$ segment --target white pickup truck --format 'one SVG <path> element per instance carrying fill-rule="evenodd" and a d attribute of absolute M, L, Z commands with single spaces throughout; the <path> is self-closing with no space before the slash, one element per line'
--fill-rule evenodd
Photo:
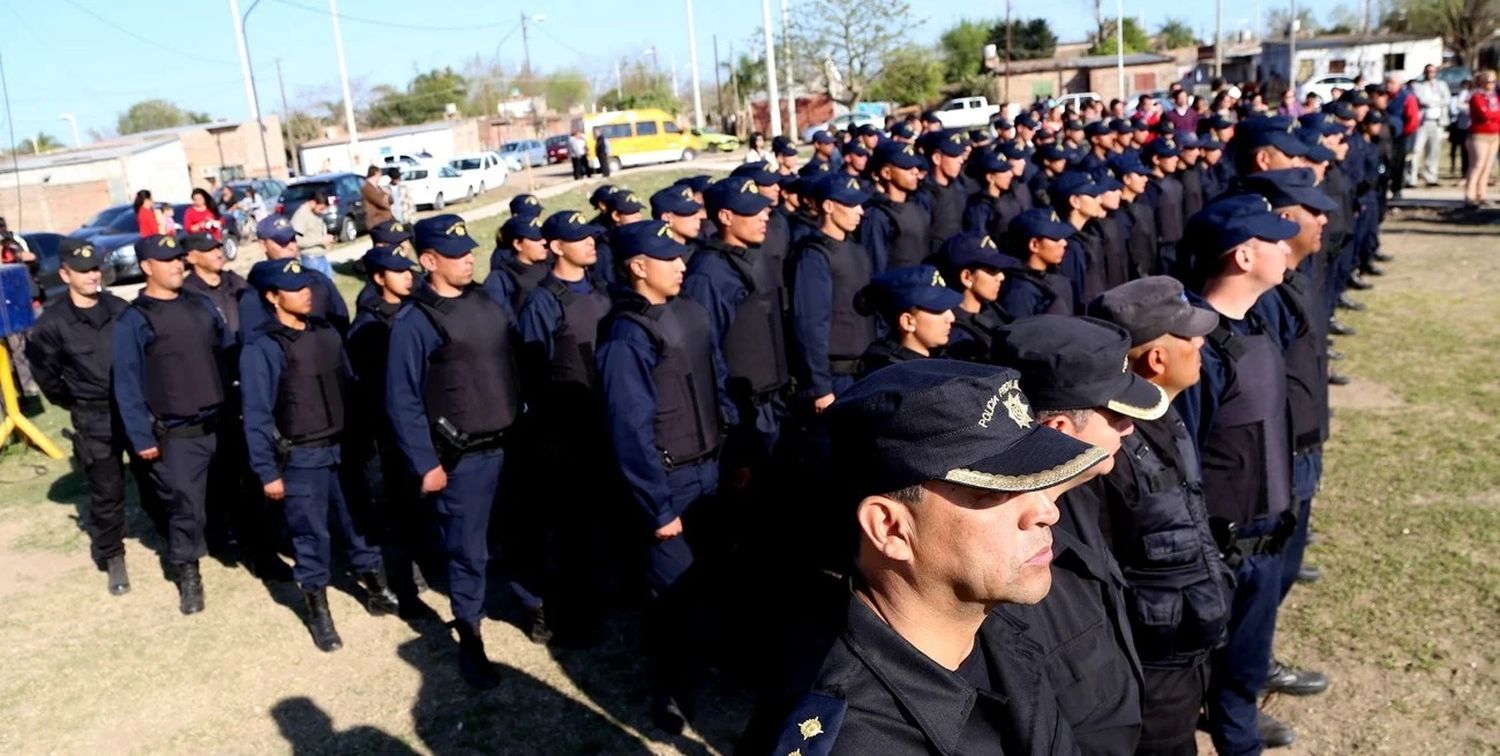
<path fill-rule="evenodd" d="M 946 100 L 934 113 L 945 129 L 978 128 L 988 126 L 992 119 L 999 114 L 999 106 L 990 104 L 985 97 L 965 97 Z"/>

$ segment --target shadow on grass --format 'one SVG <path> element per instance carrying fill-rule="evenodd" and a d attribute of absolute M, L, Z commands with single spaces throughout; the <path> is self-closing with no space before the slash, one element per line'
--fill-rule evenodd
<path fill-rule="evenodd" d="M 275 720 L 282 735 L 290 744 L 293 756 L 310 756 L 314 754 L 354 753 L 392 755 L 418 753 L 399 739 L 375 727 L 359 726 L 341 731 L 335 731 L 330 716 L 309 698 L 299 696 L 281 700 L 271 708 L 270 713 Z"/>

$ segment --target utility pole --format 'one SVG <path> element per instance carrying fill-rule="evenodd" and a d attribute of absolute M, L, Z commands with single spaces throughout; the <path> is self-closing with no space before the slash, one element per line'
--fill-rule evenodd
<path fill-rule="evenodd" d="M 695 128 L 702 130 L 704 123 L 704 117 L 702 103 L 699 64 L 694 13 L 693 0 L 686 0 L 687 20 L 688 24 L 690 52 L 691 79 L 693 91 L 694 121 Z M 717 49 L 715 43 L 715 62 L 716 84 L 718 79 L 717 64 Z"/>
<path fill-rule="evenodd" d="M 1288 27 L 1288 33 L 1289 67 L 1287 76 L 1289 85 L 1295 94 L 1297 84 L 1298 70 L 1296 50 L 1296 36 L 1300 25 L 1297 13 L 1297 5 L 1296 0 L 1290 0 L 1290 19 Z"/>
<path fill-rule="evenodd" d="M 354 168 L 355 149 L 358 143 L 358 137 L 351 92 L 337 8 L 337 0 L 329 0 L 330 14 L 332 22 L 337 60 L 344 105 L 345 117 L 348 134 L 347 151 L 350 168 Z"/>
<path fill-rule="evenodd" d="M 615 91 L 616 89 L 617 102 L 623 98 L 622 89 L 622 75 L 620 62 L 617 60 L 615 63 L 615 76 L 616 82 Z"/>
<path fill-rule="evenodd" d="M 717 35 L 712 35 L 713 46 L 716 102 L 716 109 L 722 127 L 722 118 L 724 110 L 724 102 L 720 71 L 720 61 L 717 44 Z"/>
<path fill-rule="evenodd" d="M 767 77 L 769 124 L 770 136 L 782 135 L 782 127 L 777 79 L 777 74 L 770 5 L 770 0 L 761 0 L 762 9 L 766 73 Z"/>
<path fill-rule="evenodd" d="M 783 44 L 783 57 L 785 57 L 788 119 L 788 132 L 795 138 L 798 133 L 795 85 L 793 81 L 793 64 L 788 6 L 790 0 L 780 0 Z"/>
<path fill-rule="evenodd" d="M 247 94 L 252 118 L 261 143 L 266 177 L 271 177 L 272 173 L 265 133 L 258 102 L 258 95 L 255 84 L 245 32 L 245 24 L 250 14 L 259 5 L 259 0 L 254 0 L 242 17 L 238 12 L 238 0 L 229 0 L 230 7 L 241 61 L 242 71 L 247 84 Z"/>
<path fill-rule="evenodd" d="M 300 176 L 304 173 L 300 161 L 300 155 L 297 147 L 295 135 L 290 124 L 290 112 L 288 107 L 280 58 L 276 58 L 275 62 L 279 88 L 282 104 L 282 122 L 287 142 L 292 159 L 292 167 Z"/>
<path fill-rule="evenodd" d="M 75 148 L 82 148 L 76 116 L 72 113 L 65 112 L 59 114 L 60 119 L 67 121 L 71 127 L 71 131 Z"/>
<path fill-rule="evenodd" d="M 1216 17 L 1214 51 L 1214 78 L 1222 78 L 1223 72 L 1223 47 L 1224 43 L 1223 32 L 1223 0 L 1216 0 Z"/>
<path fill-rule="evenodd" d="M 529 50 L 529 36 L 528 15 L 522 10 L 520 19 L 523 42 L 523 61 L 522 78 L 523 82 L 529 79 L 531 74 L 531 62 Z"/>
<path fill-rule="evenodd" d="M 1116 36 L 1117 52 L 1117 81 L 1119 96 L 1123 101 L 1127 96 L 1125 86 L 1124 52 L 1123 37 L 1123 0 L 1117 0 Z"/>
<path fill-rule="evenodd" d="M 1005 48 L 1004 87 L 1003 100 L 1007 106 L 1011 101 L 1009 89 L 1010 83 L 1010 65 L 1012 58 L 1012 41 L 1013 37 L 1012 8 L 1011 0 L 1006 0 L 1006 33 Z"/>

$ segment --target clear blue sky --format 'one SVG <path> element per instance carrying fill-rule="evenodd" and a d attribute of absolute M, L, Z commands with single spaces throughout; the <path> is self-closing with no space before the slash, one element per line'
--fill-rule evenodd
<path fill-rule="evenodd" d="M 0 0 L 0 39 L 17 141 L 43 130 L 70 144 L 69 126 L 57 116 L 63 110 L 76 114 L 86 143 L 88 130 L 112 131 L 118 114 L 135 101 L 159 96 L 218 118 L 244 118 L 248 113 L 227 0 Z M 498 56 L 513 70 L 523 55 L 518 23 L 523 4 L 465 0 L 341 0 L 342 31 L 351 79 L 367 85 L 404 85 L 416 71 L 460 63 L 475 55 Z M 569 0 L 529 3 L 528 11 L 548 18 L 532 27 L 531 50 L 534 68 L 543 71 L 572 66 L 599 78 L 608 74 L 615 60 L 656 46 L 660 69 L 667 72 L 675 55 L 683 87 L 689 83 L 689 53 L 683 0 Z M 274 59 L 281 58 L 287 95 L 292 104 L 338 99 L 338 78 L 326 0 L 262 0 L 249 19 L 247 31 L 263 112 L 281 112 Z M 721 57 L 746 50 L 761 17 L 756 0 L 696 0 L 701 78 L 713 85 L 713 35 L 717 35 Z M 928 43 L 958 18 L 1004 15 L 1004 0 L 914 0 L 914 17 L 926 20 L 913 31 L 914 41 Z M 1013 0 L 1016 17 L 1046 16 L 1062 40 L 1080 39 L 1086 34 L 1092 12 L 1091 0 Z M 1198 31 L 1212 33 L 1215 4 L 1206 0 L 1124 0 L 1125 15 L 1143 17 L 1152 30 L 1170 15 L 1182 18 Z M 1226 2 L 1226 34 L 1255 16 L 1287 5 L 1279 0 L 1257 2 Z M 1336 0 L 1309 0 L 1301 3 L 1323 19 Z M 792 13 L 806 1 L 792 0 Z M 253 0 L 240 0 L 242 13 Z M 1107 0 L 1108 16 L 1116 3 Z"/>

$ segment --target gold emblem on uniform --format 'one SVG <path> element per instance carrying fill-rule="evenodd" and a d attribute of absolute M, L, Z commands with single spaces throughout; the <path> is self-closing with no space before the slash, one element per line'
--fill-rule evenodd
<path fill-rule="evenodd" d="M 453 236 L 463 236 L 467 235 L 466 226 L 462 220 L 451 225 L 445 232 L 446 235 Z"/>
<path fill-rule="evenodd" d="M 815 737 L 823 733 L 823 728 L 818 717 L 813 717 L 798 724 L 799 731 L 804 740 Z"/>
<path fill-rule="evenodd" d="M 1021 429 L 1029 429 L 1032 424 L 1032 418 L 1029 406 L 1016 386 L 1010 385 L 1011 390 L 1002 402 L 1011 420 Z"/>
<path fill-rule="evenodd" d="M 291 274 L 300 274 L 302 271 L 302 267 L 297 259 L 290 259 L 283 267 L 283 272 Z"/>
<path fill-rule="evenodd" d="M 1053 222 L 1061 222 L 1057 214 L 1054 209 L 1051 214 L 1050 219 Z"/>
<path fill-rule="evenodd" d="M 859 183 L 856 179 L 850 178 L 847 183 L 847 188 L 857 191 L 860 189 Z"/>
<path fill-rule="evenodd" d="M 694 198 L 693 193 L 691 187 L 685 186 L 681 188 L 680 194 L 682 198 L 688 200 L 693 200 Z"/>
<path fill-rule="evenodd" d="M 754 193 L 758 192 L 757 184 L 752 180 L 747 180 L 742 184 L 741 193 Z"/>
<path fill-rule="evenodd" d="M 787 754 L 787 756 L 802 756 L 800 749 L 795 749 Z"/>
<path fill-rule="evenodd" d="M 956 144 L 961 144 L 963 140 L 963 135 L 956 133 L 950 137 L 950 141 Z"/>
<path fill-rule="evenodd" d="M 527 195 L 524 200 L 524 204 L 531 205 L 537 205 L 538 203 L 537 199 L 533 196 Z"/>
<path fill-rule="evenodd" d="M 574 212 L 568 217 L 568 221 L 570 224 L 583 225 L 584 221 L 580 213 Z"/>
<path fill-rule="evenodd" d="M 670 227 L 664 223 L 658 228 L 658 230 L 656 233 L 657 237 L 670 238 Z"/>
<path fill-rule="evenodd" d="M 84 245 L 75 251 L 75 256 L 86 258 L 90 258 L 93 256 L 94 250 L 91 245 Z"/>
<path fill-rule="evenodd" d="M 404 227 L 402 223 L 398 221 L 392 223 L 390 229 L 394 232 L 400 232 L 404 231 Z"/>
<path fill-rule="evenodd" d="M 990 236 L 986 234 L 982 238 L 980 244 L 981 248 L 986 248 L 997 249 L 997 245 L 995 244 Z"/>
<path fill-rule="evenodd" d="M 169 236 L 167 236 L 162 238 L 160 245 L 164 247 L 173 248 L 177 247 L 176 238 Z"/>
<path fill-rule="evenodd" d="M 535 228 L 540 228 L 543 224 L 543 220 L 539 217 L 533 217 L 528 221 L 528 225 Z"/>
<path fill-rule="evenodd" d="M 931 283 L 930 285 L 934 287 L 946 287 L 947 285 L 942 277 L 940 272 L 935 270 L 932 277 Z"/>

